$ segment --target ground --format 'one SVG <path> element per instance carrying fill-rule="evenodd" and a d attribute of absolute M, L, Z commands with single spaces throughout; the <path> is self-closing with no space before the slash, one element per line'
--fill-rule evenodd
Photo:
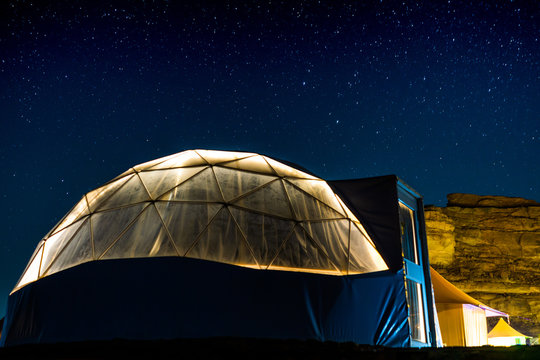
<path fill-rule="evenodd" d="M 238 358 L 261 359 L 397 359 L 401 360 L 414 359 L 456 359 L 460 360 L 485 359 L 495 360 L 504 359 L 520 360 L 529 359 L 540 359 L 540 346 L 516 346 L 508 348 L 497 348 L 488 346 L 473 348 L 453 348 L 399 349 L 343 343 L 308 341 L 286 340 L 218 338 L 216 339 L 168 340 L 152 341 L 127 341 L 121 340 L 102 342 L 89 342 L 47 345 L 30 345 L 0 349 L 0 359 L 19 359 L 23 358 L 46 359 L 80 359 L 145 358 L 152 359 L 167 358 L 190 359 Z"/>

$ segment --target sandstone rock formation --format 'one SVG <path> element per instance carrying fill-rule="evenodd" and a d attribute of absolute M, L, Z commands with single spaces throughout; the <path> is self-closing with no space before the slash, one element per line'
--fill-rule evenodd
<path fill-rule="evenodd" d="M 468 194 L 448 194 L 448 207 L 425 206 L 426 226 L 431 265 L 453 284 L 470 295 L 490 306 L 510 314 L 511 325 L 523 333 L 536 337 L 540 336 L 540 203 L 531 200 L 498 196 L 483 196 Z"/>

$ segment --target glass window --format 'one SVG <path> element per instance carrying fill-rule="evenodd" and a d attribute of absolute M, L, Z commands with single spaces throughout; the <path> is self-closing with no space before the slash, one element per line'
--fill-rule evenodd
<path fill-rule="evenodd" d="M 418 254 L 416 241 L 415 228 L 415 216 L 414 211 L 407 206 L 401 202 L 399 202 L 399 207 L 400 229 L 402 242 L 403 254 L 404 258 L 409 260 L 419 265 L 418 258 Z"/>
<path fill-rule="evenodd" d="M 409 323 L 411 331 L 411 336 L 412 340 L 414 340 L 425 343 L 426 341 L 426 334 L 424 316 L 424 310 L 421 284 L 412 280 L 408 279 L 406 281 L 406 287 L 407 301 L 409 305 Z"/>

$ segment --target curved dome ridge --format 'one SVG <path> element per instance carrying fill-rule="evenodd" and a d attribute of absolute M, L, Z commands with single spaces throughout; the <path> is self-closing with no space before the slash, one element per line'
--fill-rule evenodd
<path fill-rule="evenodd" d="M 38 245 L 13 292 L 30 282 L 85 262 L 106 259 L 165 256 L 183 256 L 260 269 L 313 272 L 336 275 L 355 274 L 389 269 L 359 221 L 324 180 L 263 155 L 253 153 L 196 149 L 181 152 L 137 165 L 85 195 L 45 237 Z"/>

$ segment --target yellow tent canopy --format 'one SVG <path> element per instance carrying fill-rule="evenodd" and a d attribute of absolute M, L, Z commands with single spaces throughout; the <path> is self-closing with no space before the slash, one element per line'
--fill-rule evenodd
<path fill-rule="evenodd" d="M 475 299 L 459 289 L 448 281 L 436 271 L 432 268 L 430 268 L 431 272 L 431 278 L 434 291 L 435 299 L 436 304 L 442 303 L 457 304 L 470 304 L 482 308 L 486 313 L 486 317 L 499 316 L 509 317 L 506 313 L 499 311 L 488 306 Z"/>
<path fill-rule="evenodd" d="M 488 338 L 503 337 L 529 337 L 519 332 L 513 328 L 501 318 L 500 318 L 498 322 L 494 328 L 488 333 Z"/>
<path fill-rule="evenodd" d="M 442 340 L 445 346 L 480 346 L 488 344 L 486 316 L 508 316 L 507 314 L 491 308 L 470 296 L 465 293 L 452 284 L 431 267 L 431 277 Z"/>

